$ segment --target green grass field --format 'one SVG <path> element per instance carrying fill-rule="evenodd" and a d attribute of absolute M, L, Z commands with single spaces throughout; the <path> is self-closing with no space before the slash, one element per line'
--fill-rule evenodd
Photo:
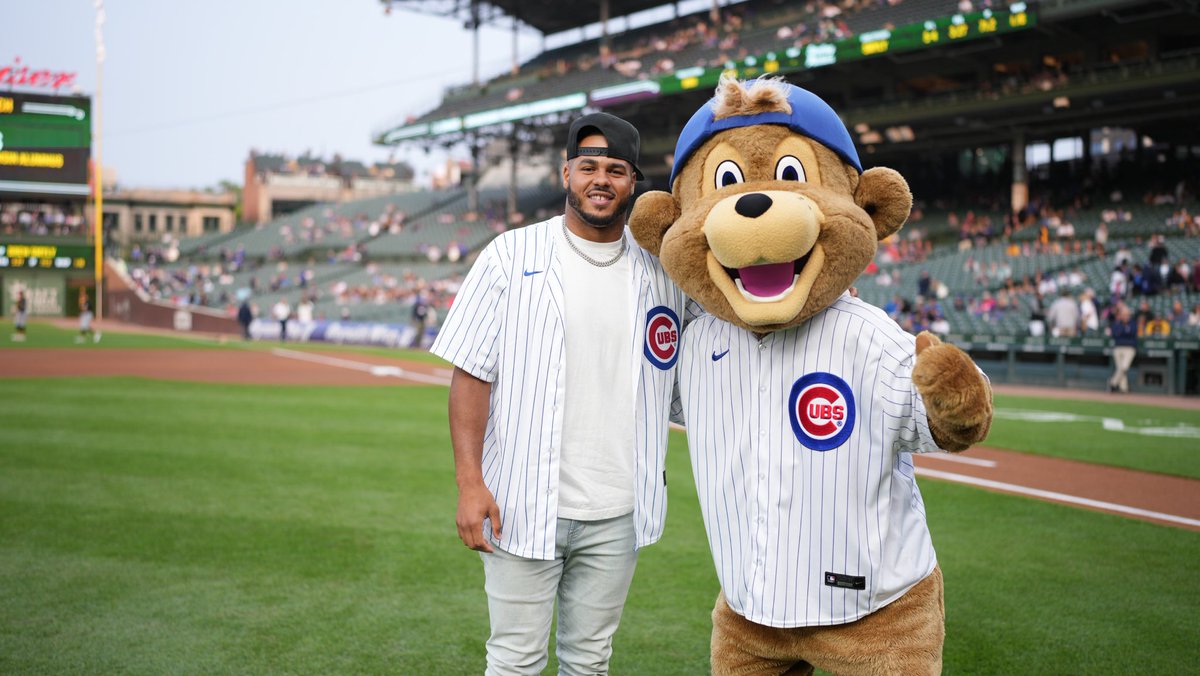
<path fill-rule="evenodd" d="M 466 674 L 482 672 L 487 620 L 479 558 L 459 544 L 453 525 L 455 496 L 443 387 L 333 388 L 195 384 L 124 378 L 0 380 L 0 673 L 306 673 Z M 947 674 L 1073 673 L 1188 673 L 1194 670 L 1200 589 L 1189 572 L 1200 557 L 1200 533 L 922 479 L 930 525 L 947 583 Z M 613 674 L 694 674 L 707 672 L 709 614 L 717 589 L 690 474 L 685 438 L 673 432 L 669 461 L 671 508 L 664 540 L 643 552 L 616 645 Z M 1073 426 L 996 420 L 991 444 L 1043 446 L 1114 462 Z M 1074 402 L 1012 399 L 997 406 L 1067 410 Z M 1196 477 L 1200 461 L 1185 451 L 1173 459 L 1171 472 Z M 1173 448 L 1168 444 L 1131 454 L 1130 464 L 1150 463 Z M 1129 413 L 1128 424 L 1166 411 Z M 1103 452 L 1120 456 L 1121 443 Z M 100 345 L 119 341 L 108 333 Z"/>

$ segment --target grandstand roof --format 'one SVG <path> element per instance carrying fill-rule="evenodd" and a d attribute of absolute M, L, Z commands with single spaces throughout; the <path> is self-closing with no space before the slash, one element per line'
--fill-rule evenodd
<path fill-rule="evenodd" d="M 811 66 L 807 58 L 815 43 L 809 43 L 795 65 L 783 64 L 780 73 L 828 101 L 854 132 L 866 164 L 903 164 L 914 158 L 941 155 L 946 162 L 965 149 L 1009 146 L 1019 137 L 1029 143 L 1085 134 L 1100 127 L 1126 127 L 1153 141 L 1186 147 L 1200 144 L 1200 128 L 1189 122 L 1200 102 L 1200 59 L 1194 36 L 1200 33 L 1200 13 L 1193 2 L 1120 0 L 1049 0 L 1031 4 L 1027 25 L 1007 22 L 1013 3 L 996 11 L 995 35 L 983 36 L 984 16 L 964 16 L 973 33 L 957 41 L 948 34 L 959 4 L 953 0 L 905 0 L 901 5 L 869 6 L 845 17 L 853 35 L 816 45 L 837 57 Z M 509 134 L 506 121 L 548 131 L 561 140 L 568 118 L 586 107 L 602 108 L 630 120 L 643 132 L 642 157 L 648 176 L 665 178 L 667 158 L 686 119 L 710 94 L 721 66 L 712 62 L 720 50 L 698 43 L 672 55 L 677 71 L 651 71 L 652 57 L 636 52 L 638 40 L 654 26 L 614 36 L 616 50 L 633 50 L 641 61 L 637 74 L 597 66 L 590 43 L 554 49 L 522 66 L 521 74 L 449 90 L 438 108 L 378 134 L 377 143 L 449 143 L 468 135 Z M 794 42 L 779 39 L 773 21 L 795 25 L 797 16 L 769 14 L 774 2 L 740 4 L 755 10 L 738 43 L 762 59 Z M 862 52 L 859 36 L 872 32 L 896 33 L 880 54 Z M 921 30 L 934 21 L 940 38 L 927 43 Z M 550 0 L 521 0 L 520 7 L 532 12 Z M 687 88 L 679 72 L 703 73 Z M 738 70 L 756 74 L 743 58 Z M 563 61 L 571 67 L 566 73 L 555 67 Z M 707 58 L 704 69 L 692 67 Z M 503 0 L 514 8 L 518 0 Z"/>
<path fill-rule="evenodd" d="M 557 0 L 481 0 L 478 4 L 481 24 L 504 16 L 513 17 L 545 34 L 551 34 L 582 27 L 600 21 L 599 3 L 574 3 Z M 381 0 L 384 4 L 413 11 L 460 18 L 467 22 L 471 17 L 471 0 Z M 608 0 L 610 18 L 620 17 L 666 4 L 661 0 Z M 595 12 L 584 10 L 591 7 Z"/>
<path fill-rule="evenodd" d="M 510 16 L 514 17 L 546 34 L 550 34 L 582 27 L 599 21 L 599 3 L 574 3 L 557 0 L 490 0 L 490 4 L 497 6 Z M 663 0 L 608 0 L 610 17 L 620 17 L 644 10 L 664 5 Z M 587 7 L 594 8 L 594 13 L 586 10 Z"/>

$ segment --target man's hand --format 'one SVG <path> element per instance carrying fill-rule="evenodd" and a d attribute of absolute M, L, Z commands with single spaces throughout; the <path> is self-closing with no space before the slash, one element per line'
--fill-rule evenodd
<path fill-rule="evenodd" d="M 451 381 L 449 401 L 450 430 L 455 459 L 455 480 L 459 490 L 459 498 L 456 517 L 458 535 L 465 545 L 473 550 L 490 553 L 494 550 L 483 536 L 484 519 L 490 519 L 495 539 L 501 536 L 500 510 L 494 496 L 483 481 L 481 469 L 482 465 L 483 441 L 489 408 L 490 384 L 456 367 Z"/>
<path fill-rule="evenodd" d="M 494 537 L 498 539 L 501 537 L 501 526 L 500 511 L 492 493 L 481 481 L 468 487 L 460 488 L 456 520 L 459 537 L 467 547 L 473 550 L 490 553 L 494 550 L 484 536 L 484 518 L 490 519 Z"/>

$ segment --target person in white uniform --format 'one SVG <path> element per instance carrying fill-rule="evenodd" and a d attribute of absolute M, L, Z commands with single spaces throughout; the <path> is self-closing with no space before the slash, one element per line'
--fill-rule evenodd
<path fill-rule="evenodd" d="M 632 124 L 601 112 L 580 117 L 570 127 L 562 179 L 567 193 L 565 214 L 503 234 L 484 249 L 468 274 L 431 351 L 455 364 L 448 406 L 459 496 L 456 527 L 464 545 L 481 553 L 492 630 L 487 645 L 487 674 L 539 673 L 548 661 L 548 639 L 556 601 L 558 605 L 557 653 L 561 673 L 606 673 L 616 632 L 637 559 L 637 549 L 660 539 L 666 507 L 664 462 L 683 299 L 653 256 L 636 246 L 624 227 L 634 193 L 640 138 Z"/>

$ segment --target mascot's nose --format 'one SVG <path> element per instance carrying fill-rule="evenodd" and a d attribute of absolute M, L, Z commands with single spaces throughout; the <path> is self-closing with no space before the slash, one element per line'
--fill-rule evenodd
<path fill-rule="evenodd" d="M 735 210 L 737 214 L 747 218 L 756 218 L 770 209 L 773 203 L 770 197 L 761 193 L 748 193 L 739 198 L 735 204 Z"/>

